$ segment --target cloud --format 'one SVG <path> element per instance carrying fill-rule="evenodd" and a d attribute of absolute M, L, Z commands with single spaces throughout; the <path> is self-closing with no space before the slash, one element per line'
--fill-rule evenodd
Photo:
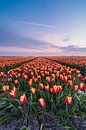
<path fill-rule="evenodd" d="M 39 55 L 37 56 L 42 55 L 57 55 L 61 53 L 62 52 L 64 51 L 60 49 L 54 49 L 56 48 L 51 49 L 53 48 L 47 49 L 46 48 L 42 50 L 36 49 L 31 49 L 16 47 L 10 47 L 4 46 L 0 46 L 0 55 L 5 54 L 3 55 L 7 54 L 16 55 L 21 55 L 22 53 L 22 56 L 31 55 Z"/>
<path fill-rule="evenodd" d="M 25 21 L 18 21 L 12 20 L 16 23 L 28 25 L 38 26 L 42 27 L 53 28 L 57 28 L 57 26 L 45 24 L 32 22 L 28 21 L 29 22 Z"/>
<path fill-rule="evenodd" d="M 21 55 L 55 55 L 86 55 L 86 47 L 74 46 L 77 44 L 74 42 L 71 43 L 72 40 L 71 39 L 69 36 L 63 36 L 58 33 L 54 31 L 50 32 L 52 31 L 47 30 L 47 31 L 40 29 L 38 31 L 38 27 L 40 27 L 40 26 L 45 28 L 46 27 L 54 28 L 54 26 L 42 24 L 29 22 L 20 21 L 15 22 L 11 21 L 2 21 L 4 20 L 0 21 L 0 55 L 11 54 L 18 55 L 22 54 Z M 28 24 L 29 25 L 33 25 L 38 26 L 35 29 L 29 28 Z M 21 22 L 21 24 L 19 23 Z M 23 25 L 25 26 L 22 26 Z"/>
<path fill-rule="evenodd" d="M 86 47 L 80 47 L 72 45 L 68 45 L 70 46 L 62 47 L 58 47 L 61 49 L 65 51 L 74 52 L 85 52 L 86 54 Z"/>
<path fill-rule="evenodd" d="M 86 47 L 80 47 L 72 45 L 69 45 L 65 47 L 59 46 L 54 46 L 55 45 L 51 46 L 53 48 L 57 48 L 63 50 L 63 51 L 65 54 L 74 55 L 86 55 Z"/>
<path fill-rule="evenodd" d="M 64 39 L 66 39 L 66 37 L 59 35 L 58 33 L 55 33 L 55 32 L 35 32 L 30 35 L 33 38 L 37 40 L 48 43 L 48 45 L 59 45 L 59 44 L 62 45 L 62 46 L 69 45 L 69 43 L 67 43 L 67 40 L 65 42 Z M 68 39 L 68 38 L 67 39 Z"/>

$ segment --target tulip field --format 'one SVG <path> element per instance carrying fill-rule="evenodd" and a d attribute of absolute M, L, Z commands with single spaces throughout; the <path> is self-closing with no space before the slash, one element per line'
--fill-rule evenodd
<path fill-rule="evenodd" d="M 79 57 L 69 56 L 71 57 L 63 56 L 64 57 L 60 56 L 59 57 L 55 56 L 52 56 L 48 57 L 4 57 L 0 58 L 0 130 L 54 130 L 86 130 L 86 125 L 82 125 L 86 123 L 86 57 L 83 56 Z M 5 126 L 8 126 L 12 121 L 13 125 L 18 127 L 13 128 L 9 126 L 9 129 Z M 19 122 L 18 126 L 17 126 L 18 120 Z"/>

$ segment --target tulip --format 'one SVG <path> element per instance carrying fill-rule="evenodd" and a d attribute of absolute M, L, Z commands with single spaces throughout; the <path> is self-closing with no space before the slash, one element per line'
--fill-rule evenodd
<path fill-rule="evenodd" d="M 38 101 L 38 103 L 43 109 L 46 105 L 46 103 L 44 99 L 45 98 L 40 98 Z"/>
<path fill-rule="evenodd" d="M 86 77 L 84 77 L 84 81 L 86 84 Z"/>
<path fill-rule="evenodd" d="M 32 86 L 32 81 L 28 81 L 28 85 L 29 87 Z"/>
<path fill-rule="evenodd" d="M 12 82 L 12 78 L 8 78 L 8 82 L 12 83 L 10 82 Z"/>
<path fill-rule="evenodd" d="M 68 80 L 70 80 L 72 78 L 71 75 L 68 75 Z"/>
<path fill-rule="evenodd" d="M 46 80 L 49 84 L 50 82 L 50 77 L 46 77 Z"/>
<path fill-rule="evenodd" d="M 37 76 L 37 79 L 40 80 L 41 80 L 41 76 Z"/>
<path fill-rule="evenodd" d="M 78 70 L 76 70 L 76 74 L 80 74 L 80 71 Z"/>
<path fill-rule="evenodd" d="M 81 91 L 85 91 L 85 87 L 84 83 L 80 83 L 80 87 L 79 85 Z"/>
<path fill-rule="evenodd" d="M 27 98 L 25 94 L 23 94 L 20 98 L 20 104 L 22 105 L 26 105 L 27 101 Z"/>
<path fill-rule="evenodd" d="M 11 98 L 16 98 L 16 92 L 13 90 L 11 90 L 11 92 L 9 94 Z"/>
<path fill-rule="evenodd" d="M 31 92 L 33 95 L 36 94 L 36 88 L 31 88 Z"/>
<path fill-rule="evenodd" d="M 54 93 L 54 88 L 50 88 L 50 92 L 53 93 Z"/>
<path fill-rule="evenodd" d="M 71 96 L 67 96 L 65 100 L 65 102 L 67 105 L 71 105 L 72 103 L 72 97 Z"/>
<path fill-rule="evenodd" d="M 28 80 L 28 76 L 27 75 L 23 75 L 24 79 L 27 80 Z"/>
<path fill-rule="evenodd" d="M 81 80 L 82 79 L 82 75 L 80 74 L 78 74 L 77 77 Z"/>
<path fill-rule="evenodd" d="M 51 82 L 52 81 L 53 84 L 55 82 L 55 78 L 52 78 Z"/>
<path fill-rule="evenodd" d="M 41 76 L 44 78 L 45 75 L 44 74 L 43 72 Z"/>
<path fill-rule="evenodd" d="M 3 93 L 4 92 L 9 91 L 9 85 L 4 85 L 2 88 Z"/>
<path fill-rule="evenodd" d="M 34 74 L 33 72 L 30 73 L 32 77 Z"/>
<path fill-rule="evenodd" d="M 13 91 L 17 92 L 17 89 L 14 85 L 13 90 Z"/>
<path fill-rule="evenodd" d="M 18 84 L 18 80 L 15 80 L 14 82 L 17 86 Z"/>
<path fill-rule="evenodd" d="M 69 75 L 73 72 L 69 71 L 67 72 L 68 74 Z"/>
<path fill-rule="evenodd" d="M 73 90 L 73 91 L 77 92 L 75 91 L 78 91 L 79 86 L 78 85 L 74 85 Z"/>
<path fill-rule="evenodd" d="M 74 76 L 73 78 L 73 82 L 76 82 L 76 78 Z"/>
<path fill-rule="evenodd" d="M 68 86 L 71 86 L 72 84 L 72 80 L 68 80 Z"/>
<path fill-rule="evenodd" d="M 39 86 L 41 90 L 44 90 L 44 86 L 41 82 L 39 85 Z"/>
<path fill-rule="evenodd" d="M 63 75 L 61 74 L 60 73 L 59 77 L 62 82 L 63 80 Z"/>
<path fill-rule="evenodd" d="M 50 89 L 51 88 L 47 85 L 46 87 L 45 85 L 45 90 L 49 91 Z"/>
<path fill-rule="evenodd" d="M 62 86 L 58 85 L 54 85 L 53 88 L 54 93 L 56 93 L 56 94 L 60 92 L 61 90 L 62 92 Z"/>
<path fill-rule="evenodd" d="M 64 82 L 67 82 L 68 79 L 67 76 L 64 76 Z"/>

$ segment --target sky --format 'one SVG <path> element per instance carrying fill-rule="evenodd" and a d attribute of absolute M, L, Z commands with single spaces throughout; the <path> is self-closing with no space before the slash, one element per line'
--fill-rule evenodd
<path fill-rule="evenodd" d="M 0 0 L 0 56 L 50 56 L 73 55 L 77 56 L 78 55 L 82 56 L 86 56 L 86 0 Z"/>

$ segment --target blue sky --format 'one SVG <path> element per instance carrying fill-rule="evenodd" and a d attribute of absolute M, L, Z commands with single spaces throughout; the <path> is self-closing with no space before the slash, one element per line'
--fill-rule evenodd
<path fill-rule="evenodd" d="M 0 55 L 15 55 L 13 56 L 21 55 L 25 56 L 32 55 L 36 56 L 41 55 L 86 55 L 86 0 L 0 0 Z"/>

